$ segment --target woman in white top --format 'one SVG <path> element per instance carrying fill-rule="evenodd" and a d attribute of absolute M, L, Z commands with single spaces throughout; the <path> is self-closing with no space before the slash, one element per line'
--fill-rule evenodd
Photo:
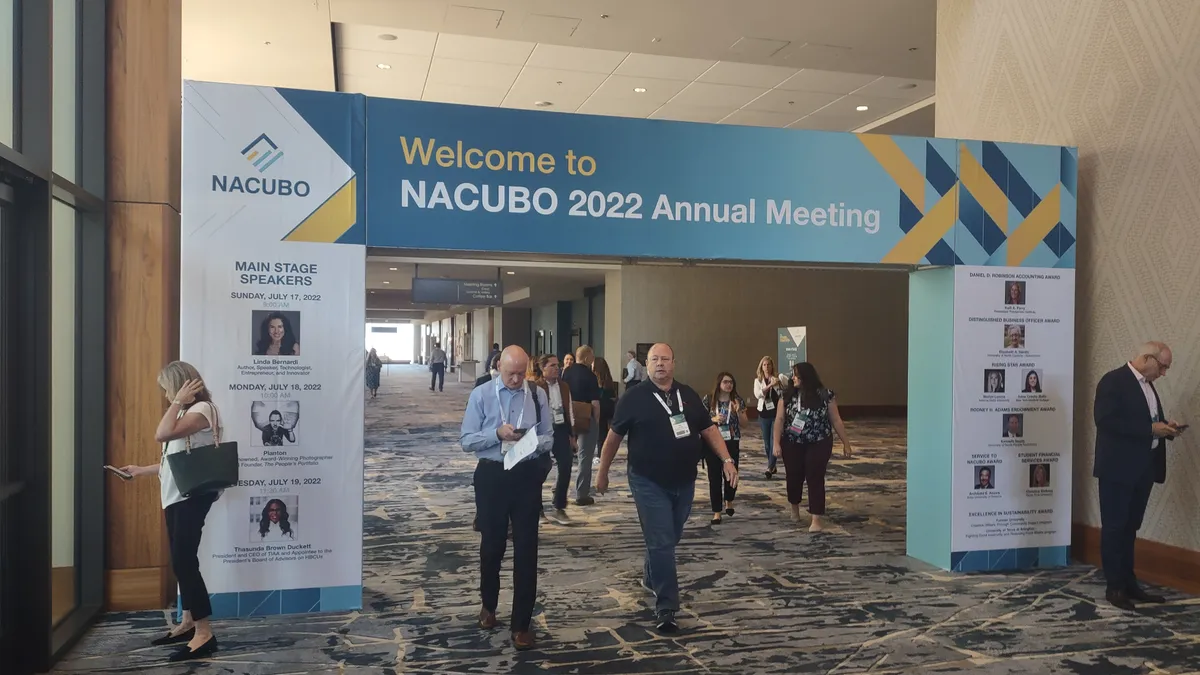
<path fill-rule="evenodd" d="M 166 518 L 172 567 L 178 581 L 183 620 L 166 635 L 153 641 L 153 645 L 188 644 L 168 659 L 173 662 L 211 657 L 218 647 L 208 618 L 211 614 L 209 595 L 199 569 L 198 550 L 205 518 L 220 492 L 182 497 L 176 485 L 166 456 L 193 447 L 211 446 L 220 432 L 218 413 L 198 371 L 190 364 L 178 361 L 167 365 L 158 376 L 158 383 L 171 403 L 155 431 L 155 440 L 163 444 L 163 457 L 159 464 L 145 466 L 127 465 L 122 470 L 136 477 L 158 475 L 161 486 L 161 499 Z"/>
<path fill-rule="evenodd" d="M 754 384 L 754 396 L 757 400 L 758 417 L 768 464 L 766 475 L 768 479 L 772 478 L 777 471 L 777 460 L 773 452 L 773 427 L 776 415 L 776 408 L 782 396 L 783 386 L 779 379 L 774 360 L 769 356 L 763 356 L 759 363 Z"/>

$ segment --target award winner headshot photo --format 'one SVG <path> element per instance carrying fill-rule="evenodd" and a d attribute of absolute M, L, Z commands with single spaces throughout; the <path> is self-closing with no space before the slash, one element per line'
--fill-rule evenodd
<path fill-rule="evenodd" d="M 252 347 L 252 356 L 300 356 L 300 311 L 274 311 L 254 310 L 252 314 L 252 323 L 254 327 L 254 337 Z"/>
<path fill-rule="evenodd" d="M 272 543 L 295 542 L 298 537 L 299 508 L 297 495 L 284 495 L 275 497 L 255 496 L 250 498 L 250 543 Z"/>
<path fill-rule="evenodd" d="M 1005 371 L 1002 369 L 986 369 L 984 379 L 984 393 L 1005 393 Z"/>
<path fill-rule="evenodd" d="M 252 435 L 252 447 L 278 447 L 297 443 L 296 429 L 299 419 L 299 401 L 254 401 L 251 405 L 252 422 L 259 433 Z"/>
<path fill-rule="evenodd" d="M 1006 324 L 1004 327 L 1004 349 L 1025 349 L 1026 326 L 1022 324 Z"/>
<path fill-rule="evenodd" d="M 993 480 L 994 466 L 980 466 L 976 468 L 975 475 L 976 482 L 974 490 L 989 490 L 996 489 Z"/>
<path fill-rule="evenodd" d="M 1030 464 L 1030 469 L 1029 488 L 1046 488 L 1050 487 L 1050 465 L 1044 463 Z"/>
<path fill-rule="evenodd" d="M 1004 438 L 1013 439 L 1019 439 L 1023 437 L 1023 414 L 1005 414 L 1003 417 L 1004 424 L 1002 433 Z"/>
<path fill-rule="evenodd" d="M 1026 281 L 1007 281 L 1005 284 L 1005 304 L 1012 306 L 1024 305 L 1026 301 Z"/>
<path fill-rule="evenodd" d="M 1041 374 L 1040 370 L 1030 370 L 1025 373 L 1022 389 L 1022 393 L 1042 393 Z"/>

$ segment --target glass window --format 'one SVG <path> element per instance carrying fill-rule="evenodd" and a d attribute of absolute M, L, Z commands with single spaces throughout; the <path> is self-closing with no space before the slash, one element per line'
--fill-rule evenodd
<path fill-rule="evenodd" d="M 77 0 L 53 0 L 53 38 L 52 137 L 53 171 L 71 182 L 77 182 L 77 86 L 77 57 L 78 35 Z"/>
<path fill-rule="evenodd" d="M 51 454 L 52 618 L 56 625 L 77 605 L 76 535 L 77 455 L 76 428 L 77 262 L 77 230 L 75 209 L 61 202 L 53 201 L 51 230 L 51 294 L 50 301 L 51 359 L 50 370 L 51 408 Z"/>
<path fill-rule="evenodd" d="M 0 143 L 13 148 L 14 142 L 14 110 L 16 102 L 14 94 L 14 73 L 15 65 L 14 50 L 15 42 L 14 37 L 15 19 L 14 0 L 0 0 Z"/>

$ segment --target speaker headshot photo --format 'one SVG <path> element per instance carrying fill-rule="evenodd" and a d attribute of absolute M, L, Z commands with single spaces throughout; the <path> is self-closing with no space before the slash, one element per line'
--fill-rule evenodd
<path fill-rule="evenodd" d="M 252 356 L 300 356 L 300 311 L 274 311 L 254 310 L 251 318 L 253 329 Z"/>
<path fill-rule="evenodd" d="M 1021 393 L 1042 393 L 1042 384 L 1041 371 L 1036 369 L 1026 371 L 1022 383 Z"/>
<path fill-rule="evenodd" d="M 975 473 L 975 490 L 991 490 L 996 488 L 993 480 L 994 470 L 994 466 L 987 465 L 977 467 Z"/>
<path fill-rule="evenodd" d="M 298 495 L 281 495 L 272 497 L 264 496 L 255 496 L 250 498 L 249 506 L 250 514 L 250 543 L 273 543 L 294 542 L 298 539 L 299 499 Z"/>
<path fill-rule="evenodd" d="M 1023 324 L 1006 324 L 1004 327 L 1004 349 L 1024 349 L 1026 338 L 1026 326 Z"/>
<path fill-rule="evenodd" d="M 1001 369 L 986 369 L 984 377 L 984 393 L 1005 393 L 1005 370 Z"/>
<path fill-rule="evenodd" d="M 1050 465 L 1045 463 L 1030 464 L 1029 488 L 1046 488 L 1050 487 Z"/>
<path fill-rule="evenodd" d="M 253 401 L 251 405 L 251 416 L 253 424 L 258 433 L 252 434 L 251 447 L 280 447 L 297 443 L 296 429 L 300 415 L 300 405 L 298 401 L 288 400 L 279 401 Z"/>
<path fill-rule="evenodd" d="M 1007 281 L 1005 284 L 1005 305 L 1014 306 L 1018 306 L 1025 305 L 1026 299 L 1026 281 Z"/>
<path fill-rule="evenodd" d="M 1005 414 L 1003 417 L 1004 424 L 1002 433 L 1004 438 L 1011 439 L 1018 439 L 1023 438 L 1023 414 L 1013 413 L 1015 414 Z"/>

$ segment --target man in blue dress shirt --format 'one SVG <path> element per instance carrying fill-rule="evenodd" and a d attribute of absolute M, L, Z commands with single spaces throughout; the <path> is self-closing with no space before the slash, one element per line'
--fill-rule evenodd
<path fill-rule="evenodd" d="M 501 353 L 498 378 L 472 390 L 462 424 L 460 441 L 464 451 L 475 454 L 479 460 L 474 475 L 479 529 L 482 537 L 480 553 L 482 609 L 479 616 L 479 625 L 486 630 L 496 627 L 501 565 L 506 551 L 509 521 L 512 525 L 514 594 L 510 626 L 514 646 L 520 651 L 534 647 L 531 621 L 537 590 L 538 531 L 542 509 L 542 488 L 552 464 L 550 453 L 553 443 L 553 420 L 546 396 L 525 379 L 529 357 L 521 347 L 510 346 Z M 504 454 L 525 435 L 537 433 L 537 450 L 507 471 L 504 467 Z"/>

